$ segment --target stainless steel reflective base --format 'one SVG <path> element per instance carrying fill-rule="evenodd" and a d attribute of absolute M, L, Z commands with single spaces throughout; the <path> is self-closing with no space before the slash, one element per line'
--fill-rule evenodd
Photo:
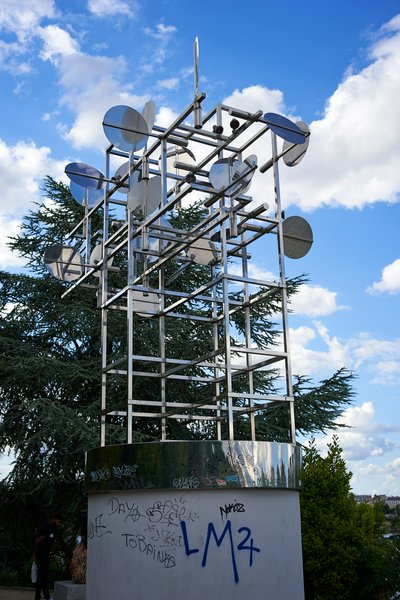
<path fill-rule="evenodd" d="M 171 489 L 262 488 L 300 489 L 300 477 L 301 451 L 298 445 L 286 443 L 239 441 L 160 441 L 147 443 L 126 444 L 98 447 L 87 452 L 86 475 L 86 488 L 89 494 L 122 490 Z"/>

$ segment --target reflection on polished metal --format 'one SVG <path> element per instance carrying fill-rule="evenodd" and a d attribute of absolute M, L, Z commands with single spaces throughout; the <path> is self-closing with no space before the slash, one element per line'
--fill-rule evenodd
<path fill-rule="evenodd" d="M 83 275 L 83 259 L 79 252 L 75 249 L 67 245 L 61 244 L 54 244 L 46 249 L 44 256 L 44 262 L 47 269 L 53 276 L 63 281 L 69 282 L 77 280 Z"/>
<path fill-rule="evenodd" d="M 223 158 L 216 161 L 212 166 L 210 170 L 210 181 L 214 189 L 218 192 L 224 190 L 226 195 L 230 197 L 234 197 L 246 193 L 250 186 L 252 178 L 254 174 L 254 169 L 257 163 L 257 157 L 252 155 L 243 162 L 235 159 L 227 158 Z"/>
<path fill-rule="evenodd" d="M 313 236 L 311 228 L 307 221 L 303 218 L 298 216 L 287 217 L 283 222 L 284 250 L 285 256 L 294 259 L 302 258 L 304 256 L 309 252 L 313 242 Z"/>
<path fill-rule="evenodd" d="M 161 177 L 157 176 L 148 179 L 139 181 L 129 189 L 128 202 L 128 206 L 130 209 L 141 208 L 145 216 L 149 215 L 157 209 L 161 202 Z"/>
<path fill-rule="evenodd" d="M 312 247 L 312 233 L 308 223 L 299 217 L 283 218 L 280 191 L 279 165 L 295 166 L 302 160 L 310 138 L 307 126 L 261 109 L 253 113 L 220 103 L 204 115 L 201 108 L 206 95 L 198 90 L 198 41 L 195 45 L 195 98 L 166 129 L 155 122 L 155 104 L 150 100 L 141 111 L 125 106 L 114 106 L 106 112 L 103 124 L 108 143 L 105 174 L 83 163 L 71 163 L 66 169 L 79 202 L 85 202 L 85 215 L 69 234 L 69 246 L 59 244 L 49 248 L 44 257 L 47 269 L 68 284 L 64 298 L 81 286 L 96 288 L 102 328 L 101 445 L 109 444 L 115 429 L 124 429 L 128 445 L 136 438 L 135 430 L 148 431 L 162 442 L 176 439 L 183 430 L 208 440 L 233 442 L 240 435 L 254 443 L 261 440 L 295 442 L 295 425 L 286 292 L 285 257 L 300 258 Z M 263 301 L 274 297 L 280 345 L 258 344 L 258 318 L 265 310 Z M 258 244 L 277 277 L 271 281 L 258 274 L 251 261 L 252 247 Z M 270 416 L 274 422 L 276 409 L 288 417 L 284 432 L 268 438 L 258 425 Z M 259 382 L 270 368 L 280 372 L 279 392 L 266 392 Z M 181 208 L 200 201 L 202 212 L 194 224 L 181 220 Z M 190 339 L 179 348 L 175 333 L 180 327 Z M 252 185 L 256 179 L 263 196 L 252 202 Z M 143 337 L 149 330 L 155 343 L 143 344 Z M 255 150 L 261 151 L 264 165 L 259 168 Z M 283 151 L 278 154 L 277 137 L 284 139 Z M 112 177 L 111 164 L 118 160 L 120 165 Z M 271 182 L 262 176 L 270 169 Z M 266 474 L 265 482 L 274 480 L 271 474 Z"/>
<path fill-rule="evenodd" d="M 109 109 L 104 116 L 103 125 L 104 132 L 110 143 L 121 150 L 129 152 L 134 149 L 138 149 L 146 143 L 148 137 L 149 131 L 145 118 L 138 112 L 134 109 L 123 105 L 118 105 Z"/>
<path fill-rule="evenodd" d="M 305 141 L 305 135 L 301 128 L 291 121 L 281 115 L 274 113 L 266 113 L 263 118 L 264 122 L 268 124 L 271 130 L 277 135 L 285 140 L 294 144 L 303 144 Z"/>
<path fill-rule="evenodd" d="M 94 190 L 99 190 L 103 188 L 105 183 L 103 174 L 97 169 L 89 165 L 82 163 L 70 163 L 65 167 L 65 172 L 71 180 L 73 182 L 82 187 Z"/>
<path fill-rule="evenodd" d="M 90 267 L 94 268 L 98 266 L 101 262 L 103 257 L 103 245 L 98 243 L 93 249 L 90 255 Z M 101 269 L 94 271 L 93 275 L 99 278 L 101 277 Z M 113 262 L 113 256 L 108 261 L 108 267 L 111 267 Z"/>
<path fill-rule="evenodd" d="M 293 145 L 292 143 L 285 140 L 283 145 L 282 150 L 283 159 L 286 165 L 291 167 L 296 165 L 300 163 L 304 156 L 308 148 L 309 142 L 309 137 L 310 131 L 308 125 L 302 121 L 296 122 L 296 126 L 300 128 L 306 135 L 304 143 L 298 144 Z"/>
<path fill-rule="evenodd" d="M 92 189 L 79 185 L 73 181 L 71 181 L 70 186 L 70 190 L 72 195 L 76 201 L 80 204 L 89 208 L 92 208 L 98 204 L 103 197 L 104 193 L 103 189 Z"/>
<path fill-rule="evenodd" d="M 203 441 L 127 444 L 123 444 L 92 449 L 87 454 L 86 477 L 86 488 L 89 493 L 104 492 L 114 492 L 124 489 L 177 489 L 177 473 L 180 481 L 187 482 L 180 489 L 191 486 L 197 489 L 230 488 L 255 488 L 300 489 L 301 448 L 295 444 L 284 444 L 273 442 L 229 441 Z M 120 477 L 125 465 L 137 465 L 124 478 Z M 158 465 L 164 465 L 161 470 Z"/>
<path fill-rule="evenodd" d="M 189 247 L 186 252 L 189 259 L 194 262 L 200 264 L 205 265 L 209 265 L 215 263 L 219 260 L 220 256 L 217 245 L 211 241 L 206 239 L 200 239 Z"/>

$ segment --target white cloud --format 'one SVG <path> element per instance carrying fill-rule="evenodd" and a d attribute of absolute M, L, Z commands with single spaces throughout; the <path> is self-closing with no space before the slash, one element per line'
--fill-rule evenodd
<path fill-rule="evenodd" d="M 397 17 L 380 32 L 385 35 L 372 46 L 370 54 L 371 63 L 358 73 L 347 75 L 328 101 L 323 118 L 311 123 L 311 134 L 309 151 L 299 167 L 285 171 L 285 192 L 292 201 L 297 203 L 306 211 L 322 205 L 341 205 L 349 208 L 360 207 L 380 200 L 395 201 L 399 200 L 400 174 L 398 167 L 400 159 L 400 148 L 398 142 L 400 131 L 400 104 L 398 100 L 398 91 L 400 84 L 400 21 Z"/>
<path fill-rule="evenodd" d="M 293 370 L 295 374 L 322 375 L 334 371 L 343 367 L 351 368 L 351 358 L 348 352 L 348 348 L 346 343 L 342 343 L 336 336 L 331 337 L 327 328 L 321 322 L 315 322 L 313 328 L 303 326 L 290 329 L 290 341 Z M 311 342 L 314 342 L 314 348 L 307 347 Z"/>
<path fill-rule="evenodd" d="M 9 217 L 4 217 L 0 214 L 0 269 L 5 270 L 14 267 L 22 268 L 26 261 L 20 257 L 17 253 L 11 251 L 7 244 L 9 237 L 15 237 L 19 232 L 21 223 L 17 220 Z"/>
<path fill-rule="evenodd" d="M 400 337 L 389 340 L 375 338 L 367 333 L 362 333 L 353 338 L 343 339 L 331 335 L 327 327 L 321 321 L 313 321 L 312 326 L 301 326 L 297 328 L 290 328 L 290 338 L 293 372 L 316 376 L 325 376 L 333 370 L 345 367 L 358 373 L 362 370 L 364 379 L 370 378 L 368 383 L 381 386 L 392 387 L 400 386 Z"/>
<path fill-rule="evenodd" d="M 61 104 L 68 107 L 76 116 L 71 126 L 62 124 L 60 129 L 64 138 L 76 148 L 91 147 L 95 146 L 103 150 L 108 143 L 101 125 L 105 112 L 114 105 L 128 105 L 135 108 L 142 107 L 148 98 L 147 96 L 137 96 L 131 93 L 130 87 L 122 83 L 122 77 L 126 70 L 126 65 L 124 57 L 111 58 L 100 56 L 92 56 L 82 53 L 78 53 L 63 57 L 60 67 L 60 84 L 63 89 Z"/>
<path fill-rule="evenodd" d="M 166 25 L 163 23 L 158 23 L 154 29 L 147 27 L 142 30 L 149 38 L 156 40 L 156 44 L 151 52 L 151 63 L 146 63 L 142 64 L 142 68 L 146 73 L 151 73 L 158 67 L 163 64 L 168 55 L 170 54 L 172 45 L 171 39 L 178 29 L 172 25 Z"/>
<path fill-rule="evenodd" d="M 396 259 L 395 261 L 388 265 L 383 268 L 380 282 L 374 282 L 372 286 L 366 289 L 371 294 L 379 294 L 384 293 L 395 294 L 400 292 L 400 259 Z"/>
<path fill-rule="evenodd" d="M 15 459 L 15 455 L 14 454 L 10 449 L 6 449 L 6 452 L 2 453 L 0 453 L 0 481 L 6 477 L 11 471 L 13 467 L 13 464 L 12 464 Z"/>
<path fill-rule="evenodd" d="M 162 89 L 168 89 L 166 90 L 177 89 L 179 86 L 179 80 L 176 76 L 171 78 L 157 81 L 157 86 Z"/>
<path fill-rule="evenodd" d="M 156 116 L 156 124 L 161 127 L 167 127 L 171 125 L 175 121 L 179 114 L 175 112 L 167 106 L 160 106 L 160 107 Z"/>
<path fill-rule="evenodd" d="M 60 56 L 66 56 L 77 53 L 79 50 L 79 45 L 71 36 L 68 32 L 55 25 L 51 25 L 39 29 L 40 35 L 44 43 L 44 46 L 39 56 L 44 60 L 49 60 L 57 65 L 57 61 Z"/>
<path fill-rule="evenodd" d="M 164 41 L 164 40 L 177 31 L 177 29 L 175 26 L 171 25 L 168 26 L 162 23 L 156 25 L 155 30 L 148 27 L 144 28 L 144 33 L 156 39 Z"/>
<path fill-rule="evenodd" d="M 2 2 L 0 14 L 0 28 L 8 32 L 15 34 L 20 44 L 23 43 L 34 34 L 42 18 L 51 18 L 55 17 L 57 12 L 54 0 L 16 0 L 13 2 Z"/>
<path fill-rule="evenodd" d="M 0 210 L 3 215 L 15 217 L 22 216 L 32 201 L 38 201 L 40 197 L 40 185 L 46 174 L 51 174 L 56 178 L 62 178 L 64 164 L 51 158 L 51 150 L 47 147 L 37 147 L 34 142 L 19 141 L 13 146 L 9 146 L 0 138 L 0 178 L 2 182 L 3 190 L 0 196 Z"/>
<path fill-rule="evenodd" d="M 345 308 L 345 307 L 337 305 L 336 299 L 337 293 L 329 290 L 320 286 L 304 284 L 299 287 L 297 292 L 291 301 L 291 307 L 296 314 L 317 317 L 329 315 L 337 311 Z"/>
<path fill-rule="evenodd" d="M 0 268 L 22 266 L 23 262 L 17 255 L 12 253 L 7 245 L 8 237 L 18 234 L 21 219 L 31 207 L 31 203 L 41 201 L 40 185 L 47 174 L 51 174 L 56 179 L 65 179 L 64 172 L 64 162 L 58 161 L 51 158 L 51 150 L 47 147 L 38 147 L 32 142 L 25 142 L 21 141 L 10 147 L 0 138 L 0 178 L 3 188 L 0 198 Z"/>
<path fill-rule="evenodd" d="M 400 147 L 398 143 L 400 135 L 400 104 L 398 100 L 398 90 L 400 86 L 400 19 L 397 17 L 382 29 L 380 39 L 373 44 L 370 50 L 370 64 L 358 73 L 348 72 L 327 103 L 323 117 L 310 123 L 311 137 L 308 151 L 300 165 L 292 168 L 282 164 L 280 171 L 285 206 L 296 204 L 306 211 L 325 205 L 359 208 L 378 201 L 398 202 L 400 191 Z M 233 92 L 223 103 L 254 112 L 260 109 L 264 112 L 276 112 L 297 120 L 285 106 L 282 92 L 257 85 Z M 256 203 L 265 202 L 265 190 L 272 174 L 270 169 L 264 175 L 256 172 L 249 192 L 255 199 Z M 272 156 L 264 139 L 253 147 L 261 165 Z"/>
<path fill-rule="evenodd" d="M 385 362 L 395 360 L 397 360 L 400 355 L 400 338 L 395 338 L 391 340 L 383 340 L 375 338 L 366 333 L 362 333 L 356 338 L 350 341 L 349 344 L 350 350 L 352 354 L 354 363 L 354 368 L 357 369 L 366 364 L 372 364 L 375 366 L 379 362 Z M 380 382 L 383 384 L 386 382 L 382 381 Z"/>
<path fill-rule="evenodd" d="M 364 402 L 359 406 L 351 407 L 345 410 L 339 421 L 347 425 L 347 428 L 334 432 L 316 440 L 318 446 L 322 451 L 326 452 L 327 444 L 331 442 L 334 435 L 338 435 L 339 443 L 343 450 L 343 456 L 346 461 L 358 461 L 381 456 L 400 446 L 387 436 L 390 433 L 398 433 L 400 430 L 400 425 L 396 425 L 391 427 L 378 425 L 375 419 L 375 408 L 372 402 Z"/>
<path fill-rule="evenodd" d="M 121 15 L 131 18 L 136 17 L 138 10 L 138 3 L 134 0 L 130 0 L 126 2 L 122 0 L 89 0 L 88 5 L 88 10 L 98 17 L 107 17 Z"/>

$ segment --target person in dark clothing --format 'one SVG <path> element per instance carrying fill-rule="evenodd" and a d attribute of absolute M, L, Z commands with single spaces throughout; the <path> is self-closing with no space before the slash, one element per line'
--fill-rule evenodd
<path fill-rule="evenodd" d="M 42 590 L 45 600 L 50 600 L 50 594 L 48 584 L 48 572 L 50 559 L 50 555 L 55 539 L 57 531 L 57 527 L 61 526 L 62 522 L 62 518 L 57 514 L 39 527 L 35 541 L 35 559 L 37 566 L 37 575 L 35 596 L 35 600 L 40 600 Z"/>

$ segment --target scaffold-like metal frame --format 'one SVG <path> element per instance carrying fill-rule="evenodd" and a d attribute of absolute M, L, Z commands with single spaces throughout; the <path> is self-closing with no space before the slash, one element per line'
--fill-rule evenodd
<path fill-rule="evenodd" d="M 107 445 L 107 425 L 117 416 L 126 426 L 126 443 L 134 442 L 136 425 L 142 418 L 156 421 L 161 441 L 170 439 L 168 423 L 172 420 L 201 427 L 205 423 L 212 428 L 214 440 L 235 439 L 235 419 L 246 419 L 250 440 L 257 441 L 257 416 L 272 404 L 284 403 L 288 417 L 288 442 L 296 443 L 291 363 L 289 348 L 287 292 L 284 259 L 284 218 L 281 205 L 279 174 L 279 160 L 296 144 L 287 145 L 285 152 L 278 153 L 276 132 L 261 111 L 250 113 L 221 103 L 205 115 L 201 114 L 205 94 L 197 93 L 194 100 L 167 129 L 153 125 L 146 146 L 140 151 L 125 152 L 111 144 L 107 147 L 103 197 L 92 209 L 87 202 L 83 220 L 72 230 L 69 237 L 81 246 L 84 264 L 82 274 L 69 286 L 63 296 L 70 294 L 79 286 L 93 286 L 94 277 L 98 278 L 97 292 L 101 318 L 102 360 L 101 446 Z M 262 136 L 266 138 L 265 148 L 271 147 L 271 158 L 259 169 L 273 171 L 273 190 L 265 193 L 267 203 L 248 208 L 252 198 L 246 194 L 248 182 L 258 167 L 255 157 L 217 191 L 210 182 L 210 170 L 216 161 L 225 159 L 227 171 L 237 161 L 246 162 L 244 156 Z M 174 319 L 203 323 L 209 330 L 209 350 L 200 356 L 178 357 L 171 345 L 169 327 Z M 279 345 L 267 349 L 258 347 L 252 336 L 252 318 L 260 302 L 272 293 L 279 301 Z M 273 240 L 276 277 L 269 282 L 250 275 L 250 246 L 262 238 Z M 205 211 L 203 219 L 189 230 L 174 228 L 169 224 L 168 217 L 193 198 L 200 198 Z M 135 343 L 137 331 L 144 319 L 151 319 L 158 334 L 158 353 L 137 353 Z M 278 368 L 283 382 L 281 393 L 260 394 L 253 384 L 256 371 Z M 126 315 L 126 351 L 123 357 L 113 351 L 111 317 L 114 310 Z M 181 273 L 200 263 L 208 279 L 195 290 L 185 293 L 178 284 Z M 176 380 L 201 389 L 198 401 L 187 400 L 184 393 L 178 397 L 170 397 L 169 383 Z M 129 199 L 140 172 L 144 200 L 140 215 Z M 147 211 L 146 206 L 152 192 L 148 186 L 153 178 L 159 178 L 160 197 L 157 210 Z M 136 397 L 135 383 L 139 380 L 159 391 L 150 399 Z M 129 160 L 126 172 L 118 178 L 112 178 L 112 165 L 116 158 Z M 124 406 L 115 404 L 112 391 L 117 381 L 127 390 Z M 238 342 L 231 316 L 239 311 L 244 323 L 244 334 Z M 102 254 L 95 263 L 90 258 L 94 245 L 100 241 Z M 102 231 L 93 232 L 93 220 L 102 216 Z M 186 152 L 202 157 L 197 163 L 185 160 Z M 240 377 L 242 383 L 241 392 L 236 391 L 235 382 Z M 120 285 L 114 284 L 116 274 Z"/>

